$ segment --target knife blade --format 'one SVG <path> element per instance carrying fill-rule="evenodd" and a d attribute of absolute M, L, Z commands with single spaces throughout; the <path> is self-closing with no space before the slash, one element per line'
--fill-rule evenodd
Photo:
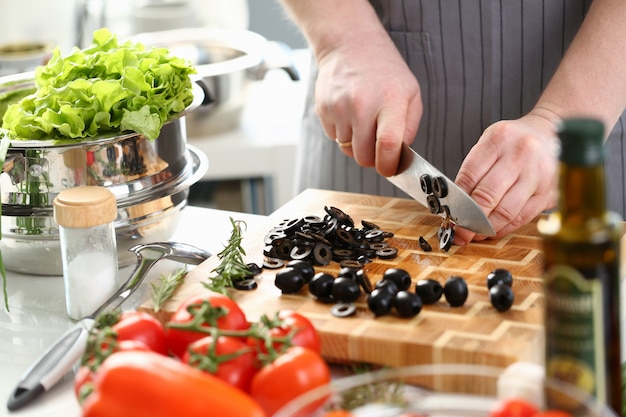
<path fill-rule="evenodd" d="M 396 174 L 386 178 L 392 183 L 411 197 L 425 206 L 433 213 L 449 219 L 457 225 L 484 236 L 495 236 L 495 230 L 485 214 L 480 207 L 470 196 L 425 159 L 407 145 L 403 144 L 399 167 Z"/>
<path fill-rule="evenodd" d="M 194 246 L 177 242 L 157 242 L 145 244 L 138 244 L 128 249 L 137 255 L 137 263 L 128 280 L 106 302 L 90 315 L 78 321 L 52 345 L 24 372 L 7 402 L 7 408 L 12 411 L 21 408 L 52 388 L 65 375 L 69 372 L 82 355 L 85 349 L 88 336 L 96 317 L 104 311 L 111 311 L 119 307 L 129 296 L 135 292 L 151 268 L 161 259 L 167 259 L 188 264 L 198 265 L 212 255 L 208 252 Z"/>

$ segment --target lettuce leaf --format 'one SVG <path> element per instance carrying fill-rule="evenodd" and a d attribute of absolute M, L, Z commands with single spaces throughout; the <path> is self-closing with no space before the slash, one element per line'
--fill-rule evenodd
<path fill-rule="evenodd" d="M 147 48 L 142 44 L 129 41 L 122 43 L 105 27 L 94 32 L 92 44 L 84 49 L 74 48 L 65 58 L 61 54 L 59 48 L 55 49 L 49 62 L 35 70 L 35 92 L 8 106 L 2 118 L 2 125 L 13 139 L 73 139 L 81 141 L 108 133 L 120 133 L 130 131 L 142 134 L 152 140 L 157 138 L 164 123 L 185 109 L 194 100 L 189 75 L 195 73 L 195 69 L 186 60 L 171 56 L 166 48 Z"/>

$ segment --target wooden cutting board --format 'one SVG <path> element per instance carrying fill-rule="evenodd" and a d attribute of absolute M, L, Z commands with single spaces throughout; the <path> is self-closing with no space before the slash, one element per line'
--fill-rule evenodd
<path fill-rule="evenodd" d="M 390 267 L 404 268 L 410 273 L 414 282 L 423 278 L 434 278 L 443 283 L 448 276 L 457 275 L 464 277 L 469 287 L 469 297 L 463 307 L 450 307 L 443 298 L 436 305 L 426 305 L 416 317 L 408 319 L 392 314 L 376 318 L 367 308 L 364 294 L 358 302 L 356 315 L 345 318 L 337 318 L 330 314 L 331 306 L 317 301 L 309 294 L 306 287 L 297 295 L 283 295 L 274 284 L 275 270 L 265 270 L 258 279 L 259 285 L 255 291 L 234 291 L 234 298 L 242 307 L 250 321 L 282 309 L 294 309 L 311 319 L 322 338 L 322 355 L 330 362 L 362 362 L 393 367 L 415 364 L 460 363 L 483 364 L 503 367 L 515 361 L 543 362 L 543 329 L 542 260 L 541 241 L 534 222 L 501 239 L 475 242 L 463 247 L 453 246 L 447 253 L 439 250 L 437 233 L 441 223 L 441 217 L 433 215 L 414 200 L 310 189 L 299 195 L 261 222 L 247 225 L 243 246 L 246 252 L 245 261 L 263 264 L 263 239 L 269 230 L 283 220 L 313 215 L 324 216 L 324 206 L 334 206 L 344 211 L 359 225 L 361 220 L 370 221 L 395 235 L 387 241 L 399 250 L 397 258 L 387 260 L 377 259 L 365 266 L 367 274 L 373 283 L 380 278 L 384 270 Z M 506 312 L 498 312 L 489 304 L 486 275 L 495 268 L 506 268 L 513 273 L 514 306 Z M 185 283 L 166 307 L 165 314 L 169 314 L 185 299 L 193 294 L 208 291 L 202 286 L 219 262 L 216 256 L 189 272 Z M 418 243 L 419 236 L 425 237 L 434 250 L 423 252 Z M 337 273 L 340 265 L 333 263 L 315 270 Z M 229 236 L 211 236 L 227 242 Z"/>

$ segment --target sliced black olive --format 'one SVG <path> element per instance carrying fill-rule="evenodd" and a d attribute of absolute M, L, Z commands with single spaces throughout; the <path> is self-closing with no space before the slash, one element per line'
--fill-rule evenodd
<path fill-rule="evenodd" d="M 379 226 L 369 221 L 363 220 L 360 222 L 365 230 L 380 229 Z"/>
<path fill-rule="evenodd" d="M 422 250 L 426 252 L 428 252 L 432 251 L 432 247 L 424 237 L 420 236 L 419 239 L 419 245 Z"/>
<path fill-rule="evenodd" d="M 291 267 L 280 270 L 276 273 L 275 278 L 275 285 L 285 294 L 291 294 L 299 292 L 305 284 L 304 278 L 300 270 Z"/>
<path fill-rule="evenodd" d="M 318 265 L 324 266 L 329 264 L 332 259 L 332 252 L 330 246 L 320 242 L 315 245 L 313 251 L 313 258 Z"/>
<path fill-rule="evenodd" d="M 374 288 L 376 289 L 380 289 L 378 288 L 384 289 L 389 292 L 393 295 L 395 296 L 395 295 L 399 290 L 398 286 L 396 285 L 394 281 L 390 280 L 384 280 L 382 279 L 376 282 Z"/>
<path fill-rule="evenodd" d="M 293 260 L 288 262 L 285 266 L 287 267 L 291 267 L 299 269 L 304 277 L 305 283 L 309 283 L 315 274 L 315 269 L 311 262 L 303 260 Z"/>
<path fill-rule="evenodd" d="M 373 290 L 367 297 L 368 308 L 373 312 L 375 316 L 382 316 L 388 314 L 391 310 L 394 304 L 394 295 L 383 289 L 379 288 Z"/>
<path fill-rule="evenodd" d="M 423 192 L 428 195 L 432 193 L 432 180 L 431 176 L 427 174 L 423 174 L 420 178 L 420 185 Z"/>
<path fill-rule="evenodd" d="M 422 300 L 423 304 L 432 304 L 437 302 L 441 297 L 443 293 L 443 286 L 436 280 L 428 278 L 420 280 L 416 283 L 415 290 L 416 294 L 418 294 Z"/>
<path fill-rule="evenodd" d="M 311 254 L 313 250 L 313 246 L 309 245 L 296 245 L 292 247 L 289 255 L 289 259 L 296 260 L 302 260 L 308 258 Z"/>
<path fill-rule="evenodd" d="M 490 288 L 489 293 L 490 301 L 493 307 L 497 310 L 501 312 L 508 310 L 513 305 L 514 299 L 514 294 L 510 286 L 506 285 L 504 282 L 500 281 L 494 285 Z"/>
<path fill-rule="evenodd" d="M 330 274 L 324 272 L 320 272 L 315 274 L 311 280 L 308 285 L 309 292 L 314 296 L 318 298 L 324 299 L 332 296 L 333 289 L 333 285 L 335 278 Z"/>
<path fill-rule="evenodd" d="M 382 279 L 385 280 L 390 280 L 395 283 L 399 290 L 406 290 L 410 287 L 411 283 L 411 279 L 410 275 L 406 270 L 399 268 L 389 268 L 383 272 Z"/>
<path fill-rule="evenodd" d="M 347 317 L 354 314 L 356 311 L 356 307 L 354 304 L 350 303 L 339 303 L 334 305 L 331 309 L 331 314 L 336 317 L 341 317 L 339 318 Z"/>
<path fill-rule="evenodd" d="M 373 262 L 372 261 L 369 256 L 368 256 L 364 254 L 358 257 L 356 261 L 357 262 L 362 265 L 369 263 Z M 375 256 L 375 251 L 373 251 L 373 252 Z"/>
<path fill-rule="evenodd" d="M 387 248 L 380 249 L 376 251 L 376 254 L 379 258 L 384 259 L 391 259 L 396 257 L 398 252 L 398 249 L 394 247 L 385 247 Z"/>
<path fill-rule="evenodd" d="M 385 239 L 384 233 L 382 230 L 378 229 L 371 229 L 373 230 L 368 230 L 364 237 L 368 242 L 373 243 L 381 242 Z"/>
<path fill-rule="evenodd" d="M 432 190 L 434 195 L 439 198 L 443 198 L 447 196 L 448 192 L 447 182 L 446 181 L 444 177 L 439 176 L 434 178 L 433 179 L 432 186 Z"/>
<path fill-rule="evenodd" d="M 446 252 L 450 249 L 453 243 L 455 233 L 453 228 L 452 227 L 448 227 L 443 230 L 440 237 L 440 249 Z"/>
<path fill-rule="evenodd" d="M 346 303 L 351 303 L 357 300 L 361 294 L 360 286 L 355 280 L 348 278 L 343 277 L 339 277 L 334 280 L 332 294 L 335 299 L 339 302 Z"/>
<path fill-rule="evenodd" d="M 248 269 L 250 272 L 250 276 L 255 276 L 261 273 L 262 272 L 262 268 L 256 263 L 247 263 L 246 265 Z"/>
<path fill-rule="evenodd" d="M 513 280 L 512 275 L 510 271 L 502 268 L 498 268 L 490 272 L 487 276 L 486 283 L 488 288 L 490 289 L 499 282 L 501 282 L 510 287 L 512 286 Z"/>
<path fill-rule="evenodd" d="M 238 290 L 252 290 L 257 289 L 258 285 L 256 280 L 252 278 L 248 278 L 244 279 L 240 279 L 234 280 L 232 281 L 233 285 L 234 288 Z"/>
<path fill-rule="evenodd" d="M 285 234 L 289 234 L 292 233 L 301 227 L 304 223 L 304 219 L 300 218 L 293 218 L 295 219 L 290 219 L 285 222 L 285 223 L 281 225 L 283 229 Z"/>
<path fill-rule="evenodd" d="M 284 261 L 281 259 L 270 257 L 265 257 L 263 261 L 263 265 L 265 268 L 272 269 L 276 269 L 280 268 L 284 265 Z"/>
<path fill-rule="evenodd" d="M 460 307 L 464 304 L 468 297 L 468 287 L 465 279 L 459 276 L 452 276 L 447 279 L 443 291 L 446 299 L 449 305 L 453 307 Z"/>
<path fill-rule="evenodd" d="M 437 214 L 441 212 L 441 206 L 438 198 L 431 194 L 427 196 L 427 204 L 429 209 L 432 214 Z"/>
<path fill-rule="evenodd" d="M 415 293 L 410 292 L 406 291 L 399 291 L 396 295 L 394 299 L 394 306 L 399 316 L 407 318 L 409 317 L 413 317 L 418 314 L 421 310 L 422 306 L 422 301 L 419 295 Z"/>

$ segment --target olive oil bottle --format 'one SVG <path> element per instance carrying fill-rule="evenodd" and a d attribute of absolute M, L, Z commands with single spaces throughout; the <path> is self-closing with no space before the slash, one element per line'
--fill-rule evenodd
<path fill-rule="evenodd" d="M 545 362 L 546 376 L 577 386 L 611 407 L 620 415 L 622 408 L 621 342 L 620 337 L 620 277 L 619 273 L 620 239 L 622 235 L 622 221 L 617 214 L 607 211 L 604 163 L 604 126 L 598 120 L 578 118 L 563 121 L 558 132 L 561 143 L 559 189 L 559 201 L 557 209 L 539 222 L 538 227 L 543 239 L 544 251 L 545 337 Z M 547 406 L 566 410 L 572 405 L 553 392 L 546 391 Z"/>

